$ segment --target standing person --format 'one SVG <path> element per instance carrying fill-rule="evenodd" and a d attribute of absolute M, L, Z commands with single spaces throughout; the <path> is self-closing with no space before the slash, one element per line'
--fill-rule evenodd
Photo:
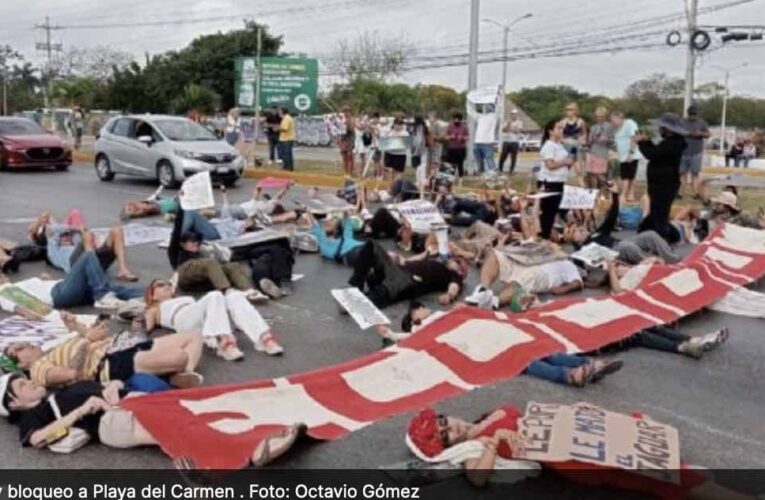
<path fill-rule="evenodd" d="M 638 132 L 633 138 L 643 156 L 649 161 L 646 174 L 647 182 L 647 192 L 650 204 L 650 214 L 640 223 L 639 232 L 653 230 L 668 241 L 672 241 L 672 235 L 673 229 L 669 222 L 670 213 L 672 204 L 677 195 L 681 185 L 680 174 L 680 165 L 686 145 L 685 137 L 688 133 L 685 120 L 673 113 L 664 113 L 661 117 L 652 121 L 659 129 L 662 139 L 658 144 L 654 144 L 644 133 Z"/>
<path fill-rule="evenodd" d="M 372 135 L 369 129 L 369 120 L 367 114 L 362 112 L 356 120 L 355 129 L 356 127 L 356 136 L 354 148 L 354 153 L 359 155 L 359 172 L 362 177 L 364 174 L 368 159 L 368 154 L 370 154 L 373 140 Z"/>
<path fill-rule="evenodd" d="M 614 145 L 614 130 L 612 124 L 607 121 L 608 115 L 608 111 L 606 107 L 601 106 L 596 109 L 595 114 L 596 123 L 590 129 L 588 136 L 589 154 L 587 158 L 587 173 L 585 178 L 587 187 L 593 189 L 597 189 L 601 187 L 605 184 L 608 167 L 608 156 Z"/>
<path fill-rule="evenodd" d="M 502 173 L 506 159 L 509 155 L 511 161 L 508 173 L 509 175 L 513 174 L 516 166 L 518 154 L 520 147 L 521 134 L 523 130 L 523 122 L 519 118 L 519 113 L 517 109 L 513 109 L 510 113 L 509 119 L 504 122 L 502 129 L 503 135 L 503 139 L 499 162 L 499 172 Z"/>
<path fill-rule="evenodd" d="M 740 139 L 736 139 L 736 140 L 730 148 L 728 152 L 725 157 L 725 166 L 730 168 L 730 160 L 733 160 L 733 166 L 737 168 L 740 166 L 740 158 L 743 153 L 743 143 Z"/>
<path fill-rule="evenodd" d="M 541 238 L 550 239 L 552 230 L 560 205 L 565 184 L 569 176 L 569 169 L 575 164 L 575 157 L 566 148 L 563 144 L 563 126 L 561 122 L 550 121 L 545 127 L 544 133 L 549 137 L 543 144 L 540 153 L 542 161 L 542 167 L 539 173 L 539 180 L 545 192 L 562 193 L 558 195 L 545 197 L 541 201 Z"/>
<path fill-rule="evenodd" d="M 428 153 L 429 171 L 435 165 L 439 164 L 443 160 L 444 152 L 444 143 L 446 131 L 446 125 L 444 121 L 439 120 L 436 112 L 430 111 L 426 123 L 431 138 Z"/>
<path fill-rule="evenodd" d="M 415 115 L 412 129 L 411 160 L 412 166 L 416 171 L 423 163 L 423 155 L 425 158 L 425 168 L 427 168 L 428 161 L 427 156 L 431 141 L 431 136 L 424 118 L 420 115 Z"/>
<path fill-rule="evenodd" d="M 571 101 L 564 109 L 564 117 L 561 122 L 563 129 L 563 138 L 562 143 L 573 157 L 578 160 L 581 152 L 581 146 L 586 143 L 587 135 L 587 127 L 586 123 L 579 115 L 579 109 L 577 103 Z"/>
<path fill-rule="evenodd" d="M 618 110 L 611 113 L 611 123 L 614 128 L 614 139 L 620 165 L 620 177 L 622 186 L 621 191 L 625 201 L 630 202 L 635 202 L 635 179 L 638 167 L 638 150 L 632 138 L 638 131 L 638 126 L 636 122 L 630 118 L 625 119 L 624 114 Z"/>
<path fill-rule="evenodd" d="M 288 108 L 282 106 L 281 111 L 282 116 L 279 128 L 279 155 L 282 161 L 282 166 L 284 170 L 293 171 L 294 169 L 293 148 L 296 137 L 296 127 L 295 122 Z"/>
<path fill-rule="evenodd" d="M 85 114 L 83 109 L 79 106 L 75 106 L 70 117 L 70 125 L 74 138 L 74 150 L 80 150 L 82 139 L 85 123 Z"/>
<path fill-rule="evenodd" d="M 702 192 L 703 188 L 700 177 L 703 158 L 704 139 L 709 137 L 710 133 L 706 122 L 698 116 L 698 106 L 692 103 L 687 110 L 686 128 L 688 133 L 685 139 L 686 146 L 683 152 L 679 170 L 681 178 L 681 183 L 678 198 L 682 198 L 686 185 L 691 183 L 693 192 L 693 199 L 702 200 Z"/>
<path fill-rule="evenodd" d="M 469 137 L 469 130 L 463 119 L 463 113 L 457 112 L 452 115 L 452 121 L 446 131 L 446 152 L 447 162 L 455 166 L 460 178 L 464 177 L 464 164 L 466 157 L 467 144 Z"/>
<path fill-rule="evenodd" d="M 348 106 L 344 106 L 341 110 L 342 118 L 344 125 L 344 132 L 338 136 L 337 142 L 342 161 L 344 174 L 348 176 L 353 176 L 354 172 L 354 149 L 356 138 L 356 123 L 353 114 Z"/>
<path fill-rule="evenodd" d="M 407 151 L 406 145 L 409 134 L 405 127 L 403 118 L 396 115 L 391 126 L 381 131 L 381 137 L 385 138 L 392 144 L 384 149 L 384 166 L 390 172 L 392 172 L 391 176 L 398 180 L 402 178 L 406 163 Z"/>
<path fill-rule="evenodd" d="M 749 168 L 749 161 L 757 157 L 757 147 L 751 139 L 747 139 L 744 144 L 742 151 L 743 168 Z"/>
<path fill-rule="evenodd" d="M 241 131 L 241 127 L 240 110 L 235 107 L 230 109 L 226 120 L 225 139 L 230 145 L 235 146 L 239 139 Z"/>
<path fill-rule="evenodd" d="M 381 131 L 380 116 L 379 112 L 374 112 L 369 121 L 367 127 L 371 136 L 372 140 L 369 153 L 371 154 L 371 159 L 374 164 L 375 170 L 375 179 L 382 179 L 384 176 L 384 171 L 382 161 L 382 152 L 380 148 L 380 133 Z"/>
<path fill-rule="evenodd" d="M 268 141 L 269 151 L 269 159 L 268 164 L 270 165 L 277 161 L 281 117 L 278 106 L 273 105 L 265 120 L 265 133 Z"/>
<path fill-rule="evenodd" d="M 474 154 L 479 173 L 490 172 L 496 171 L 496 168 L 494 156 L 497 139 L 497 117 L 494 104 L 483 104 L 481 111 L 476 116 L 476 122 L 474 150 Z"/>

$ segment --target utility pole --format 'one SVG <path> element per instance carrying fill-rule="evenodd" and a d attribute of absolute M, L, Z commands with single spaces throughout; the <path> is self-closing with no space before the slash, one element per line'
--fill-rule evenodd
<path fill-rule="evenodd" d="M 483 19 L 482 22 L 491 23 L 503 29 L 503 55 L 502 78 L 502 91 L 504 97 L 507 91 L 506 83 L 507 81 L 507 66 L 509 55 L 509 35 L 512 28 L 514 26 L 518 23 L 534 16 L 530 12 L 523 15 L 506 24 L 498 22 L 492 19 Z"/>
<path fill-rule="evenodd" d="M 683 116 L 687 118 L 687 110 L 693 101 L 694 93 L 695 60 L 696 56 L 692 41 L 693 35 L 696 31 L 698 0 L 685 0 L 685 4 L 687 25 L 687 44 L 685 86 L 685 94 L 684 101 Z"/>
<path fill-rule="evenodd" d="M 260 98 L 261 90 L 262 68 L 262 32 L 263 28 L 261 24 L 258 24 L 257 33 L 257 52 L 256 56 L 257 72 L 256 80 L 255 103 L 255 126 L 254 130 L 255 134 L 253 139 L 252 154 L 252 165 L 255 166 L 255 149 L 260 133 L 260 125 L 261 109 Z"/>
<path fill-rule="evenodd" d="M 724 157 L 725 153 L 726 124 L 727 118 L 727 102 L 730 94 L 729 91 L 729 80 L 731 71 L 747 66 L 747 61 L 733 68 L 722 68 L 716 65 L 715 67 L 724 71 L 725 76 L 724 83 L 724 90 L 722 107 L 721 118 L 721 134 L 719 146 L 719 154 Z"/>
<path fill-rule="evenodd" d="M 3 95 L 2 99 L 3 103 L 3 116 L 8 116 L 7 93 L 8 68 L 6 59 L 7 58 L 3 58 Z"/>
<path fill-rule="evenodd" d="M 479 22 L 480 0 L 471 0 L 470 27 L 469 50 L 468 86 L 468 91 L 474 90 L 477 86 L 478 54 L 479 32 Z"/>
<path fill-rule="evenodd" d="M 41 25 L 35 25 L 35 29 L 40 29 L 45 31 L 45 42 L 35 44 L 37 49 L 45 51 L 47 54 L 47 84 L 46 107 L 50 109 L 52 105 L 53 71 L 53 52 L 62 52 L 62 43 L 53 44 L 51 40 L 51 32 L 53 31 L 63 29 L 59 26 L 51 26 L 48 15 L 45 18 L 45 23 Z"/>

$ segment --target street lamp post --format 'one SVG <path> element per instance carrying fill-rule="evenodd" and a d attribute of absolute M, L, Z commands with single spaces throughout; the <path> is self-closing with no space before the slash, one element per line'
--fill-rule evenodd
<path fill-rule="evenodd" d="M 533 17 L 533 14 L 528 13 L 513 20 L 512 22 L 505 24 L 498 22 L 492 19 L 483 19 L 484 22 L 494 24 L 503 29 L 503 52 L 502 85 L 503 98 L 506 92 L 507 73 L 509 36 L 511 28 L 518 23 L 526 19 Z"/>
<path fill-rule="evenodd" d="M 748 62 L 746 62 L 732 68 L 726 68 L 715 66 L 714 67 L 723 71 L 725 75 L 724 84 L 724 88 L 721 118 L 721 136 L 719 146 L 719 154 L 724 157 L 725 153 L 726 124 L 727 116 L 727 102 L 729 95 L 729 85 L 730 73 L 735 70 L 748 66 Z"/>

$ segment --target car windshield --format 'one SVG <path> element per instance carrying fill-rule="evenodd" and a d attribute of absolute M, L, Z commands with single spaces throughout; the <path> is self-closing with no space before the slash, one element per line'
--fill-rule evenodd
<path fill-rule="evenodd" d="M 173 141 L 216 141 L 219 139 L 208 130 L 194 122 L 185 120 L 157 120 L 154 123 L 162 132 L 167 138 Z"/>
<path fill-rule="evenodd" d="M 16 119 L 10 120 L 0 120 L 0 134 L 5 135 L 32 135 L 47 134 L 48 132 L 36 123 L 30 120 Z"/>

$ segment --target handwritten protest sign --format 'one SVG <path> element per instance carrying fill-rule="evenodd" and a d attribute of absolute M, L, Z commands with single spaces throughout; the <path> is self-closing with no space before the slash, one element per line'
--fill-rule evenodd
<path fill-rule="evenodd" d="M 336 301 L 344 308 L 359 326 L 363 330 L 375 325 L 390 324 L 390 320 L 357 288 L 353 287 L 344 289 L 333 289 L 331 292 Z"/>
<path fill-rule="evenodd" d="M 172 230 L 169 226 L 155 226 L 139 223 L 131 223 L 123 226 L 123 230 L 125 241 L 125 245 L 129 247 L 145 244 L 159 242 L 169 238 Z M 111 228 L 98 228 L 90 231 L 96 235 L 97 241 L 104 241 L 110 232 Z"/>
<path fill-rule="evenodd" d="M 563 197 L 560 206 L 561 209 L 581 209 L 590 210 L 594 208 L 599 192 L 598 190 L 592 190 L 574 186 L 566 185 L 564 188 Z"/>
<path fill-rule="evenodd" d="M 604 267 L 608 261 L 616 258 L 619 254 L 615 251 L 596 243 L 590 243 L 579 250 L 571 254 L 571 258 L 579 261 L 590 267 Z"/>
<path fill-rule="evenodd" d="M 4 310 L 21 314 L 32 317 L 42 318 L 48 315 L 52 312 L 52 307 L 16 285 L 10 285 L 0 288 L 0 304 Z"/>
<path fill-rule="evenodd" d="M 587 403 L 579 403 L 571 405 L 547 404 L 529 402 L 524 417 L 519 423 L 519 431 L 524 438 L 525 444 L 522 458 L 542 462 L 558 462 L 575 461 L 628 470 L 659 480 L 679 484 L 680 453 L 678 432 L 675 428 L 646 418 L 639 419 L 628 415 L 612 412 Z"/>
<path fill-rule="evenodd" d="M 183 183 L 180 191 L 181 195 L 179 196 L 181 207 L 185 210 L 196 210 L 214 207 L 215 205 L 213 194 L 211 179 L 209 171 L 204 171 L 187 178 Z"/>
<path fill-rule="evenodd" d="M 50 321 L 31 319 L 16 315 L 0 320 L 0 350 L 4 351 L 7 346 L 15 342 L 23 341 L 38 345 L 45 351 L 50 349 L 77 334 L 72 333 L 64 326 Z"/>
<path fill-rule="evenodd" d="M 422 200 L 412 200 L 394 205 L 388 208 L 399 213 L 411 226 L 414 231 L 418 233 L 425 234 L 430 233 L 435 224 L 437 226 L 445 225 L 445 221 L 440 213 L 434 204 L 430 202 Z"/>

